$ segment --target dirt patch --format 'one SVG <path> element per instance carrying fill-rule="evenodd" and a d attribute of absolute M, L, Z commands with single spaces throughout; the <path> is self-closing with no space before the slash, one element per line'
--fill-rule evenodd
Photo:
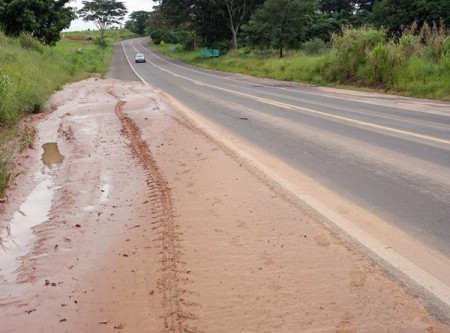
<path fill-rule="evenodd" d="M 0 283 L 0 313 L 4 332 L 120 332 L 297 332 L 301 331 L 352 332 L 450 332 L 449 328 L 432 317 L 419 301 L 389 279 L 363 255 L 316 221 L 253 166 L 192 123 L 186 115 L 168 107 L 154 90 L 141 84 L 111 80 L 87 80 L 67 87 L 52 98 L 57 110 L 35 123 L 38 133 L 35 149 L 27 152 L 31 165 L 19 188 L 9 193 L 11 199 L 2 215 L 1 221 L 9 221 L 27 195 L 36 185 L 35 174 L 41 172 L 41 144 L 55 141 L 65 161 L 51 173 L 55 194 L 47 221 L 33 228 L 34 237 L 30 251 L 19 259 L 15 273 L 4 275 Z"/>

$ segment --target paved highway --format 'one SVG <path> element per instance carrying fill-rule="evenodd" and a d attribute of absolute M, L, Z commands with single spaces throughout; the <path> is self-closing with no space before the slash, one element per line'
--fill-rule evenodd
<path fill-rule="evenodd" d="M 434 249 L 450 258 L 450 104 L 377 95 L 342 92 L 269 80 L 257 79 L 239 75 L 204 70 L 185 65 L 155 52 L 148 48 L 146 39 L 134 39 L 118 44 L 108 76 L 123 79 L 134 79 L 138 76 L 150 85 L 160 88 L 197 113 L 304 173 L 345 198 L 412 235 Z M 137 52 L 144 53 L 148 61 L 144 64 L 134 64 L 133 59 Z"/>

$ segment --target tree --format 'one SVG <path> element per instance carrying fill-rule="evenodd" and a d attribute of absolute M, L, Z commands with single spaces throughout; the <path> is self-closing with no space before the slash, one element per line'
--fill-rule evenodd
<path fill-rule="evenodd" d="M 168 30 L 172 27 L 170 23 L 163 13 L 161 9 L 161 6 L 155 6 L 150 14 L 148 19 L 146 23 L 146 28 L 149 33 L 150 33 L 155 30 L 163 29 Z"/>
<path fill-rule="evenodd" d="M 211 5 L 211 0 L 162 0 L 161 7 L 161 12 L 171 29 L 177 29 L 193 31 L 194 35 L 194 45 L 201 44 L 209 46 L 217 42 L 231 39 L 231 34 L 226 22 L 225 8 L 221 8 Z"/>
<path fill-rule="evenodd" d="M 238 45 L 237 39 L 237 35 L 242 24 L 247 19 L 249 14 L 254 6 L 255 2 L 254 0 L 210 0 L 216 7 L 221 8 L 225 8 L 224 15 L 225 13 L 225 19 L 230 30 L 232 35 L 232 45 L 233 49 L 237 49 Z"/>
<path fill-rule="evenodd" d="M 317 9 L 316 3 L 309 0 L 267 0 L 262 7 L 257 10 L 251 18 L 246 31 L 251 35 L 250 39 L 255 43 L 265 47 L 275 46 L 279 51 L 280 58 L 283 58 L 283 49 L 287 46 L 293 46 L 297 43 L 299 43 L 305 39 L 308 28 L 311 26 L 314 14 Z"/>
<path fill-rule="evenodd" d="M 92 21 L 100 31 L 100 39 L 103 40 L 104 38 L 105 31 L 110 28 L 115 24 L 119 24 L 128 12 L 123 2 L 118 1 L 114 0 L 95 0 L 91 1 L 83 1 L 83 7 L 78 12 L 85 22 Z"/>
<path fill-rule="evenodd" d="M 0 0 L 0 25 L 6 34 L 12 36 L 18 36 L 20 33 L 25 32 L 40 40 L 43 44 L 54 45 L 60 38 L 60 32 L 64 29 L 69 27 L 71 22 L 76 16 L 74 8 L 66 6 L 71 0 Z"/>
<path fill-rule="evenodd" d="M 378 0 L 373 7 L 372 19 L 373 23 L 378 26 L 382 26 L 388 29 L 392 33 L 400 33 L 402 29 L 411 25 L 415 20 L 420 28 L 425 22 L 432 23 L 439 23 L 441 18 L 446 25 L 450 24 L 450 0 Z"/>
<path fill-rule="evenodd" d="M 360 25 L 368 23 L 368 15 L 372 9 L 373 3 L 374 5 L 374 0 L 318 0 L 320 7 L 320 11 L 327 16 L 334 19 L 341 24 L 348 25 L 348 24 L 355 25 Z"/>
<path fill-rule="evenodd" d="M 324 13 L 337 14 L 347 13 L 345 14 L 351 13 L 353 6 L 352 1 L 348 0 L 319 0 L 319 2 L 321 9 Z"/>
<path fill-rule="evenodd" d="M 139 35 L 144 35 L 147 23 L 150 17 L 150 12 L 144 11 L 137 11 L 132 13 L 131 12 L 129 19 L 126 23 L 125 27 L 129 29 L 131 31 Z"/>

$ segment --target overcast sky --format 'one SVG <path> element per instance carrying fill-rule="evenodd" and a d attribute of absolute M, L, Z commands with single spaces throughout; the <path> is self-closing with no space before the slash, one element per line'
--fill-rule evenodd
<path fill-rule="evenodd" d="M 146 11 L 151 11 L 153 6 L 155 3 L 151 0 L 122 0 L 125 4 L 128 10 L 128 13 L 141 10 Z M 72 21 L 69 31 L 80 31 L 90 29 L 96 29 L 95 25 L 90 22 L 85 22 L 81 19 L 77 19 Z M 73 0 L 69 5 L 78 9 L 82 8 L 82 0 Z"/>

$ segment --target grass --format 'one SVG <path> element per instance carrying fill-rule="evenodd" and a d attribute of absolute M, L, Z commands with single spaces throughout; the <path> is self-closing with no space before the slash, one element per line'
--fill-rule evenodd
<path fill-rule="evenodd" d="M 23 35 L 16 39 L 9 38 L 0 32 L 0 101 L 0 126 L 14 125 L 23 114 L 42 111 L 46 100 L 54 91 L 60 89 L 64 84 L 86 78 L 96 74 L 104 75 L 107 70 L 109 61 L 113 51 L 113 43 L 120 39 L 134 37 L 132 33 L 124 28 L 119 30 L 111 30 L 106 33 L 106 46 L 97 45 L 96 40 L 99 36 L 99 31 L 76 32 L 64 33 L 62 38 L 55 47 L 43 46 L 29 36 Z"/>
<path fill-rule="evenodd" d="M 155 46 L 161 51 L 175 58 L 200 67 L 261 77 L 320 85 L 389 92 L 405 96 L 450 101 L 450 37 L 447 32 L 437 31 L 427 37 L 425 43 L 414 35 L 406 35 L 397 40 L 391 40 L 387 38 L 384 31 L 364 27 L 357 29 L 344 29 L 343 34 L 334 36 L 331 47 L 320 50 L 319 55 L 310 55 L 301 50 L 291 50 L 286 52 L 286 57 L 279 59 L 275 50 L 257 51 L 246 49 L 240 49 L 214 59 L 201 58 L 198 51 L 184 51 L 181 45 L 176 45 L 176 50 L 172 52 L 169 44 Z"/>
<path fill-rule="evenodd" d="M 0 163 L 0 198 L 3 198 L 4 196 L 4 189 L 5 189 L 10 177 L 10 173 L 8 171 L 7 165 L 7 161 L 1 160 Z"/>
<path fill-rule="evenodd" d="M 116 40 L 134 37 L 133 33 L 126 29 L 106 31 L 105 45 L 99 45 L 96 41 L 100 35 L 98 31 L 74 32 L 62 33 L 62 39 L 53 47 L 44 46 L 28 35 L 23 34 L 17 38 L 9 38 L 0 31 L 0 197 L 3 196 L 4 190 L 9 178 L 8 170 L 12 168 L 14 154 L 28 146 L 32 145 L 34 135 L 30 129 L 26 130 L 16 126 L 22 115 L 44 111 L 46 101 L 53 92 L 60 89 L 64 84 L 87 78 L 94 75 L 103 75 L 107 72 L 108 66 L 113 50 L 113 44 Z M 11 147 L 15 147 L 15 151 L 10 151 Z"/>
<path fill-rule="evenodd" d="M 219 70 L 227 72 L 238 73 L 267 78 L 290 81 L 305 82 L 320 84 L 326 84 L 322 79 L 313 72 L 315 68 L 324 61 L 327 55 L 309 56 L 300 51 L 289 51 L 284 58 L 279 59 L 277 51 L 260 53 L 248 51 L 244 49 L 231 52 L 218 58 L 201 58 L 198 51 L 184 51 L 180 45 L 174 45 L 177 47 L 175 51 L 170 51 L 171 45 L 162 45 L 158 45 L 157 49 L 170 56 L 180 60 L 203 68 Z"/>

